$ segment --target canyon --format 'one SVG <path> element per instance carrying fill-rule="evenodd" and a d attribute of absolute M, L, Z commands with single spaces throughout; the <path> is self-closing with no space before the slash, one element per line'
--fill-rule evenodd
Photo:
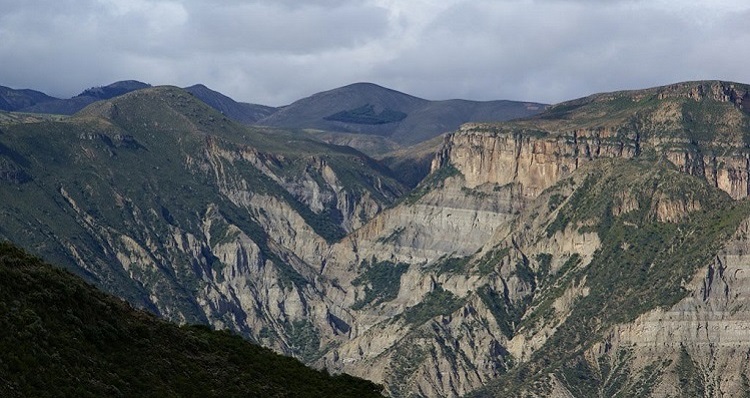
<path fill-rule="evenodd" d="M 432 158 L 430 173 L 412 190 L 383 165 L 350 148 L 328 145 L 282 129 L 239 126 L 184 91 L 169 87 L 147 88 L 93 104 L 69 119 L 12 121 L 0 126 L 0 195 L 4 204 L 0 236 L 73 271 L 100 287 L 170 320 L 232 330 L 250 340 L 332 372 L 346 372 L 384 385 L 389 396 L 674 396 L 700 392 L 707 396 L 736 396 L 750 392 L 746 377 L 750 342 L 743 334 L 749 324 L 747 267 L 749 208 L 748 87 L 735 82 L 687 82 L 645 90 L 600 94 L 556 105 L 535 117 L 500 123 L 469 123 L 446 135 Z"/>

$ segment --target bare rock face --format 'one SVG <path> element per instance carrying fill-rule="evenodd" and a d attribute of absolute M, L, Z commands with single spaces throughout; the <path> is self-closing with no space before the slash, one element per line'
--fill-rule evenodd
<path fill-rule="evenodd" d="M 685 143 L 678 139 L 670 141 L 662 139 L 649 140 L 638 137 L 623 137 L 615 132 L 604 129 L 591 131 L 577 130 L 558 135 L 512 131 L 498 130 L 497 126 L 470 124 L 462 127 L 460 131 L 447 137 L 445 146 L 433 163 L 433 170 L 444 164 L 454 164 L 465 177 L 467 187 L 473 187 L 488 183 L 504 185 L 517 182 L 523 196 L 531 199 L 563 178 L 567 177 L 585 163 L 600 158 L 633 158 L 645 149 L 661 155 L 685 173 L 704 177 L 711 184 L 726 192 L 735 199 L 748 197 L 748 176 L 750 172 L 750 157 L 735 147 L 717 148 L 707 153 L 693 149 L 680 147 Z"/>
<path fill-rule="evenodd" d="M 327 275 L 351 283 L 366 269 L 360 266 L 365 259 L 410 264 L 399 279 L 398 294 L 390 301 L 377 301 L 360 308 L 356 305 L 366 294 L 367 288 L 358 287 L 347 293 L 346 302 L 358 309 L 353 312 L 358 327 L 349 340 L 327 354 L 320 362 L 330 369 L 346 371 L 384 383 L 395 397 L 415 391 L 421 395 L 458 396 L 480 387 L 507 370 L 508 359 L 530 362 L 566 322 L 580 300 L 591 293 L 586 277 L 568 285 L 548 300 L 535 294 L 546 275 L 561 277 L 585 270 L 601 247 L 596 218 L 588 224 L 552 230 L 562 206 L 585 183 L 581 179 L 599 160 L 614 159 L 618 161 L 655 155 L 669 161 L 684 173 L 700 177 L 736 198 L 744 198 L 743 177 L 732 157 L 745 155 L 727 150 L 720 156 L 685 147 L 681 137 L 673 140 L 624 132 L 615 126 L 573 129 L 563 133 L 553 133 L 514 126 L 471 124 L 448 136 L 432 164 L 432 174 L 437 175 L 452 167 L 456 172 L 434 184 L 431 189 L 411 202 L 407 197 L 401 204 L 382 213 L 341 242 L 333 246 L 327 261 Z M 699 198 L 668 189 L 652 192 L 646 202 L 625 188 L 614 192 L 610 213 L 617 218 L 642 212 L 645 220 L 676 225 L 705 207 Z M 411 311 L 421 308 L 435 293 L 446 291 L 463 305 L 451 309 L 450 316 L 437 312 L 429 322 L 419 325 L 403 321 Z M 470 325 L 472 339 L 497 349 L 492 356 L 459 345 L 448 350 L 446 344 L 463 336 L 439 325 Z M 652 124 L 669 125 L 677 113 L 667 105 L 649 117 Z M 439 362 L 432 362 L 424 352 L 444 352 L 444 358 L 458 358 L 447 371 Z M 551 395 L 568 396 L 564 382 L 551 378 Z M 462 270 L 445 271 L 446 264 L 461 257 L 465 263 Z M 550 306 L 544 317 L 536 318 L 541 306 Z M 565 180 L 578 175 L 576 182 L 566 185 Z"/>
<path fill-rule="evenodd" d="M 628 299 L 649 283 L 623 288 L 616 284 L 634 272 L 660 272 L 658 266 L 683 267 L 669 262 L 670 250 L 690 250 L 685 245 L 697 246 L 695 220 L 717 210 L 729 200 L 717 188 L 737 200 L 748 196 L 749 157 L 743 150 L 741 126 L 746 122 L 747 90 L 714 83 L 687 87 L 675 86 L 637 94 L 607 94 L 553 107 L 549 118 L 502 124 L 469 124 L 447 137 L 432 164 L 432 173 L 415 190 L 389 207 L 380 197 L 390 193 L 379 181 L 371 181 L 372 190 L 356 189 L 330 158 L 315 156 L 301 162 L 249 149 L 239 151 L 208 144 L 204 160 L 194 159 L 189 166 L 213 178 L 224 199 L 251 216 L 268 238 L 260 241 L 217 204 L 203 212 L 201 233 L 172 228 L 170 248 L 201 270 L 196 311 L 216 326 L 233 328 L 264 344 L 335 372 L 346 372 L 384 384 L 390 396 L 461 396 L 503 379 L 509 386 L 525 378 L 513 373 L 527 366 L 543 376 L 517 388 L 541 396 L 587 396 L 568 369 L 585 369 L 601 397 L 622 391 L 647 396 L 709 395 L 733 397 L 746 391 L 741 376 L 748 371 L 746 326 L 750 293 L 745 280 L 750 228 L 746 221 L 725 245 L 710 247 L 713 259 L 677 279 L 690 294 L 627 319 L 606 299 L 609 289 Z M 133 237 L 112 235 L 122 266 L 152 291 L 154 305 L 165 314 L 172 309 L 158 288 L 170 284 L 154 280 L 152 269 L 162 263 L 157 248 Z M 251 189 L 256 175 L 241 171 L 247 166 L 284 189 L 280 192 Z M 335 218 L 340 234 L 326 237 L 315 217 Z M 700 115 L 696 109 L 708 101 L 722 111 Z M 555 369 L 543 357 L 548 351 L 564 362 Z M 643 250 L 653 250 L 654 260 L 632 255 Z M 610 312 L 627 321 L 608 324 Z M 721 219 L 715 228 L 730 228 L 733 222 Z M 658 273 L 665 285 L 676 281 Z M 567 339 L 575 345 L 563 353 Z M 612 111 L 611 103 L 628 111 Z M 616 262 L 621 269 L 606 268 Z"/>
<path fill-rule="evenodd" d="M 332 250 L 336 255 L 364 259 L 374 258 L 385 260 L 419 263 L 431 262 L 447 255 L 465 256 L 476 252 L 491 235 L 496 227 L 509 221 L 523 204 L 515 186 L 498 187 L 495 183 L 469 190 L 460 176 L 446 178 L 441 184 L 440 189 L 432 191 L 412 203 L 406 203 L 382 212 L 339 244 L 333 246 Z"/>
<path fill-rule="evenodd" d="M 561 179 L 568 176 L 585 162 L 602 157 L 612 157 L 631 158 L 637 154 L 636 142 L 631 143 L 626 140 L 613 140 L 618 135 L 613 131 L 604 129 L 595 131 L 572 131 L 570 136 L 552 136 L 541 132 L 517 131 L 519 132 L 497 130 L 494 125 L 466 124 L 457 132 L 447 138 L 445 148 L 433 163 L 433 169 L 447 163 L 455 165 L 464 176 L 468 188 L 488 183 L 503 185 L 513 183 L 520 183 L 522 195 L 528 199 L 532 199 Z"/>
<path fill-rule="evenodd" d="M 433 170 L 445 164 L 453 164 L 464 175 L 468 188 L 489 182 L 502 185 L 512 182 L 519 183 L 524 197 L 532 198 L 561 179 L 567 177 L 585 163 L 600 158 L 630 158 L 641 156 L 666 159 L 685 173 L 702 177 L 737 200 L 748 196 L 749 155 L 744 151 L 750 96 L 747 86 L 724 82 L 685 83 L 639 91 L 601 94 L 553 106 L 547 114 L 527 120 L 502 124 L 468 123 L 447 137 L 443 148 L 433 162 Z"/>
<path fill-rule="evenodd" d="M 516 181 L 485 181 L 472 186 L 460 172 L 435 183 L 431 190 L 416 199 L 407 197 L 400 205 L 383 212 L 365 226 L 331 248 L 324 274 L 354 288 L 341 299 L 353 310 L 354 326 L 345 341 L 325 354 L 317 363 L 331 370 L 350 373 L 384 383 L 392 396 L 460 396 L 480 387 L 507 371 L 513 360 L 523 360 L 544 344 L 555 329 L 554 325 L 536 328 L 525 334 L 515 332 L 528 299 L 533 296 L 537 281 L 533 273 L 546 266 L 546 272 L 556 273 L 573 257 L 582 259 L 581 267 L 585 266 L 599 246 L 597 234 L 579 232 L 569 229 L 555 233 L 550 239 L 538 240 L 534 236 L 556 216 L 548 204 L 551 194 L 540 191 L 539 198 L 524 196 L 520 187 L 523 175 Z M 360 284 L 360 280 L 376 262 L 403 264 L 405 268 L 390 299 L 367 301 L 368 290 L 376 290 L 377 281 Z M 578 296 L 586 294 L 587 288 L 583 284 L 554 303 L 558 312 L 567 314 Z"/>
<path fill-rule="evenodd" d="M 350 307 L 354 326 L 345 341 L 324 355 L 318 363 L 326 368 L 362 376 L 386 385 L 393 396 L 415 393 L 426 396 L 460 396 L 482 385 L 505 370 L 508 365 L 504 347 L 507 340 L 485 299 L 476 293 L 478 288 L 490 283 L 500 287 L 526 284 L 510 274 L 513 264 L 508 263 L 498 276 L 491 270 L 473 271 L 469 261 L 495 234 L 497 226 L 507 224 L 519 210 L 523 203 L 514 186 L 499 187 L 495 183 L 469 189 L 459 174 L 439 182 L 435 189 L 416 199 L 407 198 L 401 205 L 384 211 L 363 227 L 332 247 L 327 258 L 324 275 L 344 285 L 352 286 L 346 295 L 338 298 Z M 378 288 L 378 280 L 361 281 L 375 263 L 391 267 L 401 264 L 406 268 L 394 281 L 393 293 L 388 299 L 368 301 L 368 294 Z M 463 262 L 457 265 L 444 265 L 451 261 Z"/>

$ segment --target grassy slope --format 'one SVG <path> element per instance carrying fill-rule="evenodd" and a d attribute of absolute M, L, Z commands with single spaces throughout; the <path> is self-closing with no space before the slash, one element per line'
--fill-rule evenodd
<path fill-rule="evenodd" d="M 550 394 L 547 375 L 554 373 L 575 396 L 604 396 L 615 387 L 608 380 L 619 380 L 628 375 L 613 375 L 608 368 L 594 369 L 581 354 L 601 338 L 611 325 L 631 321 L 641 314 L 655 308 L 672 306 L 688 293 L 681 285 L 709 262 L 741 221 L 750 215 L 748 202 L 734 202 L 725 194 L 707 185 L 705 180 L 680 174 L 659 156 L 662 146 L 677 146 L 689 152 L 746 153 L 750 134 L 748 86 L 731 82 L 703 81 L 681 83 L 652 89 L 599 94 L 555 105 L 542 114 L 523 120 L 499 124 L 481 125 L 480 131 L 497 131 L 544 136 L 563 136 L 572 140 L 575 131 L 601 132 L 603 139 L 635 144 L 640 156 L 634 161 L 610 160 L 600 161 L 553 187 L 549 207 L 562 207 L 549 225 L 534 239 L 543 240 L 568 227 L 598 234 L 603 243 L 586 266 L 569 266 L 550 276 L 539 264 L 532 276 L 538 285 L 515 333 L 526 333 L 554 323 L 555 313 L 552 304 L 567 289 L 584 282 L 591 292 L 575 301 L 571 314 L 529 361 L 518 366 L 473 396 L 517 396 Z M 657 222 L 650 207 L 663 198 L 688 202 L 695 199 L 701 202 L 702 208 L 675 222 Z M 615 194 L 628 192 L 635 196 L 641 207 L 615 217 L 611 209 L 618 206 Z M 560 187 L 573 181 L 578 185 L 572 195 L 565 195 Z M 636 391 L 620 391 L 626 395 L 638 395 Z"/>
<path fill-rule="evenodd" d="M 689 292 L 681 285 L 709 262 L 741 222 L 750 215 L 750 203 L 732 201 L 727 195 L 708 185 L 704 180 L 683 174 L 666 165 L 645 160 L 605 160 L 587 169 L 585 178 L 578 178 L 575 192 L 564 198 L 556 217 L 537 239 L 545 239 L 556 231 L 569 228 L 598 233 L 602 243 L 589 264 L 579 267 L 565 267 L 553 275 L 535 275 L 539 285 L 516 333 L 521 333 L 553 319 L 552 302 L 568 288 L 583 281 L 590 290 L 587 296 L 578 298 L 569 316 L 545 344 L 529 361 L 518 366 L 475 396 L 512 396 L 531 391 L 543 395 L 547 392 L 545 378 L 550 373 L 557 374 L 577 396 L 595 396 L 608 387 L 603 381 L 608 376 L 591 368 L 582 357 L 583 352 L 601 339 L 611 325 L 633 321 L 640 314 L 659 307 L 671 307 Z M 700 201 L 702 209 L 689 213 L 677 222 L 658 222 L 652 211 L 652 203 L 664 199 Z M 613 216 L 612 209 L 617 206 L 617 193 L 630 192 L 638 199 L 639 208 L 618 216 Z M 569 184 L 572 180 L 564 180 L 558 185 Z"/>
<path fill-rule="evenodd" d="M 196 163 L 207 162 L 205 152 L 211 144 L 233 151 L 249 148 L 277 157 L 278 162 L 271 162 L 277 173 L 292 178 L 309 164 L 311 157 L 327 160 L 349 192 L 369 191 L 386 205 L 404 190 L 384 168 L 360 153 L 348 148 L 323 144 L 285 131 L 266 131 L 244 127 L 230 121 L 183 90 L 170 87 L 158 87 L 137 91 L 115 99 L 94 104 L 74 117 L 64 120 L 0 126 L 0 177 L 4 169 L 18 181 L 0 181 L 0 235 L 58 264 L 63 265 L 132 303 L 149 308 L 148 290 L 154 287 L 134 284 L 128 274 L 111 266 L 114 261 L 105 236 L 125 234 L 139 242 L 155 242 L 157 253 L 170 261 L 159 259 L 162 267 L 153 271 L 161 275 L 150 280 L 161 285 L 162 300 L 176 304 L 191 322 L 206 322 L 194 305 L 194 289 L 200 282 L 189 258 L 167 247 L 173 226 L 202 237 L 201 219 L 209 204 L 216 204 L 224 216 L 233 219 L 270 256 L 266 242 L 269 238 L 247 211 L 236 206 L 218 192 L 216 177 L 197 166 L 189 166 L 186 159 L 193 159 Z M 283 198 L 321 235 L 332 240 L 343 235 L 332 217 L 314 213 L 285 190 L 245 161 L 221 165 L 231 178 L 242 178 L 250 182 L 246 189 L 256 193 L 266 193 Z M 71 244 L 90 267 L 89 271 L 78 268 L 78 262 L 69 249 Z M 381 188 L 391 188 L 391 198 L 385 197 L 373 188 L 375 182 L 382 182 Z M 105 228 L 92 227 L 81 220 L 81 214 L 88 215 Z M 80 214 L 62 197 L 61 188 L 79 205 Z"/>
<path fill-rule="evenodd" d="M 718 146 L 727 145 L 741 147 L 750 140 L 750 118 L 747 113 L 750 108 L 750 86 L 736 83 L 713 81 L 699 81 L 682 83 L 642 90 L 626 91 L 598 94 L 554 105 L 545 112 L 523 120 L 484 126 L 490 129 L 530 131 L 545 135 L 569 135 L 576 130 L 583 129 L 615 132 L 614 136 L 606 139 L 632 141 L 652 138 L 669 140 L 691 146 L 699 146 L 703 149 L 711 149 Z"/>
<path fill-rule="evenodd" d="M 0 331 L 0 395 L 5 397 L 22 396 L 91 396 L 175 396 L 356 397 L 379 396 L 380 387 L 370 382 L 345 375 L 334 376 L 307 368 L 295 359 L 281 356 L 228 333 L 212 331 L 204 327 L 187 326 L 181 327 L 158 320 L 152 315 L 133 309 L 122 301 L 101 293 L 78 278 L 45 263 L 6 243 L 0 243 Z"/>

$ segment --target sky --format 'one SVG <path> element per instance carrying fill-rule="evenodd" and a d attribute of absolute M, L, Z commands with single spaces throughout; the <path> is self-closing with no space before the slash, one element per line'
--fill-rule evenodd
<path fill-rule="evenodd" d="M 157 85 L 168 84 L 184 87 L 200 83 L 242 102 L 279 106 L 319 92 L 357 82 L 370 82 L 430 100 L 458 98 L 477 100 L 503 99 L 555 103 L 600 92 L 643 88 L 690 80 L 716 79 L 750 83 L 750 2 L 744 0 L 283 0 L 0 0 L 0 86 L 36 89 L 58 97 L 68 98 L 90 87 L 131 79 Z"/>

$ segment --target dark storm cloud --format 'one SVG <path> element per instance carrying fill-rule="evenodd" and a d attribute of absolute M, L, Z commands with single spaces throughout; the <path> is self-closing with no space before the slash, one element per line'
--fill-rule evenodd
<path fill-rule="evenodd" d="M 35 88 L 60 96 L 70 96 L 89 86 L 105 84 L 122 79 L 136 79 L 155 84 L 189 85 L 200 82 L 242 101 L 281 105 L 311 93 L 359 81 L 370 81 L 427 98 L 518 99 L 553 102 L 602 91 L 646 87 L 684 80 L 713 78 L 750 82 L 750 73 L 743 59 L 750 45 L 746 24 L 750 11 L 743 1 L 719 1 L 618 0 L 605 2 L 589 0 L 360 0 L 266 1 L 64 0 L 12 1 L 0 0 L 0 85 Z"/>
<path fill-rule="evenodd" d="M 196 45 L 198 50 L 218 52 L 256 51 L 283 54 L 312 54 L 333 49 L 351 47 L 365 41 L 373 40 L 384 33 L 387 27 L 387 15 L 383 9 L 358 5 L 343 4 L 334 8 L 312 7 L 280 7 L 277 3 L 271 4 L 250 4 L 243 6 L 201 5 L 197 13 L 201 15 L 195 18 L 188 34 L 191 38 L 190 42 Z"/>
<path fill-rule="evenodd" d="M 471 96 L 486 99 L 504 97 L 553 102 L 594 92 L 666 84 L 680 80 L 718 78 L 727 79 L 746 79 L 750 78 L 735 56 L 749 49 L 748 34 L 742 29 L 729 28 L 742 20 L 735 11 L 714 15 L 701 15 L 702 9 L 677 9 L 657 4 L 632 1 L 607 2 L 547 0 L 533 3 L 519 1 L 459 3 L 439 14 L 423 32 L 418 46 L 381 68 L 381 73 L 391 79 L 397 79 L 407 89 L 428 97 L 438 97 L 444 94 L 439 85 L 455 75 L 453 96 Z M 398 65 L 411 65 L 406 74 Z"/>

